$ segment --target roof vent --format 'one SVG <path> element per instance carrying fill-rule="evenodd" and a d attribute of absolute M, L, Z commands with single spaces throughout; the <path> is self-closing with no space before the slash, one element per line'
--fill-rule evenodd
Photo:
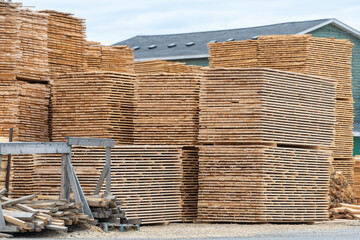
<path fill-rule="evenodd" d="M 258 36 L 255 36 L 250 39 L 254 40 L 257 40 L 258 38 Z"/>
<path fill-rule="evenodd" d="M 136 50 L 140 49 L 140 46 L 135 46 L 131 49 Z"/>
<path fill-rule="evenodd" d="M 148 46 L 148 49 L 154 49 L 158 46 L 156 45 L 152 45 Z"/>
<path fill-rule="evenodd" d="M 172 43 L 168 45 L 168 48 L 171 48 L 176 46 L 177 44 L 176 43 Z"/>
<path fill-rule="evenodd" d="M 219 41 L 216 40 L 212 40 L 207 43 L 215 43 Z"/>
<path fill-rule="evenodd" d="M 187 47 L 195 45 L 195 42 L 189 42 L 185 44 Z"/>
<path fill-rule="evenodd" d="M 234 41 L 236 39 L 234 38 L 230 38 L 226 40 L 225 41 L 225 42 Z"/>

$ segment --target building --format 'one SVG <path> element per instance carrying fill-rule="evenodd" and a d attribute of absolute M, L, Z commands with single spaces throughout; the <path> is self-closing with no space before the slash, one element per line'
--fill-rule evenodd
<path fill-rule="evenodd" d="M 354 42 L 352 63 L 353 83 L 354 111 L 355 118 L 354 125 L 354 154 L 360 155 L 360 32 L 336 19 L 321 19 L 317 20 L 294 22 L 289 22 L 277 24 L 247 28 L 213 31 L 187 33 L 160 35 L 136 36 L 132 38 L 119 42 L 113 45 L 128 45 L 134 49 L 135 61 L 144 61 L 160 59 L 163 60 L 183 62 L 193 65 L 208 66 L 208 50 L 207 45 L 209 42 L 238 41 L 250 39 L 262 35 L 278 35 L 301 34 L 311 34 L 315 37 L 334 37 L 340 39 L 348 39 Z"/>

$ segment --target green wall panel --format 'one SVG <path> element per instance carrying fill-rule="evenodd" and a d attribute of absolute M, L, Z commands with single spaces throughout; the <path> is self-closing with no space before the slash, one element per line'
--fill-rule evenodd
<path fill-rule="evenodd" d="M 354 137 L 354 146 L 353 153 L 354 157 L 356 155 L 360 155 L 360 137 Z"/>
<path fill-rule="evenodd" d="M 352 65 L 352 70 L 353 80 L 352 80 L 354 104 L 354 111 L 355 121 L 358 122 L 360 121 L 360 39 L 359 39 L 340 29 L 333 25 L 327 25 L 310 33 L 315 37 L 334 37 L 340 39 L 348 39 L 354 44 L 353 48 Z"/>

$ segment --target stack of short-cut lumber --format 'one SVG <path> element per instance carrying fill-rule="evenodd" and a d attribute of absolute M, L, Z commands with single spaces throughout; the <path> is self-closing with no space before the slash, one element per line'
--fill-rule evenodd
<path fill-rule="evenodd" d="M 130 74 L 110 72 L 85 72 L 81 73 L 76 73 L 60 74 L 55 80 L 52 89 L 52 110 L 51 128 L 53 141 L 64 141 L 64 136 L 85 137 L 113 138 L 117 143 L 132 143 L 133 139 L 133 105 L 134 83 L 134 76 Z"/>
<path fill-rule="evenodd" d="M 164 145 L 160 146 L 138 145 L 119 145 L 112 148 L 111 164 L 112 180 L 112 194 L 116 196 L 118 200 L 123 202 L 122 209 L 125 210 L 129 218 L 141 219 L 144 224 L 171 222 L 180 222 L 182 219 L 181 196 L 180 188 L 182 183 L 181 147 Z M 73 146 L 72 163 L 85 194 L 89 195 L 93 194 L 103 167 L 105 164 L 105 148 L 87 147 Z M 52 154 L 48 155 L 34 155 L 32 172 L 33 187 L 34 194 L 58 196 L 60 192 L 61 174 L 61 156 Z"/>
<path fill-rule="evenodd" d="M 14 141 L 49 141 L 48 130 L 48 113 L 50 93 L 50 89 L 48 85 L 14 80 L 15 75 L 11 74 L 6 75 L 1 73 L 0 78 L 0 113 L 1 117 L 0 132 L 0 136 L 5 137 L 9 136 L 10 127 L 14 129 Z"/>
<path fill-rule="evenodd" d="M 209 43 L 210 63 L 210 67 L 263 67 L 314 75 L 336 79 L 337 81 L 336 125 L 335 146 L 327 149 L 332 149 L 335 160 L 333 164 L 336 171 L 343 171 L 351 185 L 353 182 L 353 168 L 354 160 L 352 155 L 353 147 L 353 136 L 352 132 L 353 124 L 353 104 L 351 88 L 352 73 L 351 75 L 352 49 L 353 44 L 347 39 L 321 38 L 312 37 L 311 35 L 278 35 L 276 36 L 259 36 L 257 40 L 250 40 L 237 42 L 213 43 Z"/>
<path fill-rule="evenodd" d="M 204 70 L 200 86 L 199 142 L 201 145 L 199 155 L 199 183 L 198 220 L 204 222 L 312 222 L 328 219 L 329 172 L 331 155 L 330 151 L 318 150 L 319 147 L 331 147 L 334 143 L 336 81 L 320 77 L 269 69 L 255 68 L 209 68 Z"/>
<path fill-rule="evenodd" d="M 189 65 L 185 65 L 185 63 L 177 62 L 171 62 L 160 60 L 152 60 L 150 61 L 146 61 L 136 62 L 134 66 L 135 72 L 137 74 L 144 74 L 171 73 L 201 73 L 201 67 L 199 66 Z"/>
<path fill-rule="evenodd" d="M 16 74 L 17 79 L 34 81 L 39 82 L 48 82 L 49 80 L 47 37 L 47 15 L 45 14 L 30 10 L 22 7 L 21 3 L 0 2 L 0 37 L 0 72 Z"/>
<path fill-rule="evenodd" d="M 355 204 L 356 202 L 354 192 L 352 187 L 347 180 L 347 178 L 339 171 L 332 171 L 330 175 L 330 189 L 329 194 L 330 196 L 329 209 L 336 208 L 342 206 L 339 204 L 343 203 L 348 204 Z"/>
<path fill-rule="evenodd" d="M 48 16 L 48 26 L 47 31 L 48 39 L 47 44 L 49 51 L 48 57 L 49 61 L 49 66 L 51 74 L 58 73 L 81 72 L 85 70 L 86 60 L 85 54 L 86 44 L 85 21 L 86 20 L 74 17 L 71 13 L 64 13 L 51 10 L 45 10 L 41 13 L 46 13 Z"/>
<path fill-rule="evenodd" d="M 199 90 L 199 78 L 197 74 L 192 74 L 186 73 L 180 74 L 161 73 L 157 74 L 141 74 L 136 77 L 135 89 L 134 138 L 135 144 L 156 144 L 183 145 L 190 146 L 195 144 L 198 131 L 198 112 Z"/>
<path fill-rule="evenodd" d="M 90 71 L 109 71 L 127 73 L 134 73 L 134 57 L 133 50 L 126 46 L 103 46 L 96 42 L 87 42 L 86 56 L 87 64 L 87 69 Z"/>

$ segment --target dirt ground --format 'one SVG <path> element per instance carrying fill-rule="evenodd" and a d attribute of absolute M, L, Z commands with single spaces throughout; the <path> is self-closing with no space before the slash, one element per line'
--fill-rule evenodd
<path fill-rule="evenodd" d="M 59 232 L 49 231 L 33 234 L 35 233 L 17 235 L 14 237 L 45 238 L 108 238 L 141 239 L 155 239 L 164 238 L 168 239 L 185 238 L 205 238 L 228 237 L 249 237 L 261 234 L 272 234 L 281 233 L 289 231 L 310 230 L 336 230 L 354 228 L 360 228 L 360 221 L 346 220 L 337 220 L 335 221 L 321 222 L 310 225 L 308 224 L 193 224 L 175 223 L 164 225 L 141 226 L 140 232 L 134 229 L 127 229 L 123 232 L 121 232 L 117 229 L 112 229 L 107 234 L 97 227 L 88 225 L 78 226 L 70 232 Z"/>

